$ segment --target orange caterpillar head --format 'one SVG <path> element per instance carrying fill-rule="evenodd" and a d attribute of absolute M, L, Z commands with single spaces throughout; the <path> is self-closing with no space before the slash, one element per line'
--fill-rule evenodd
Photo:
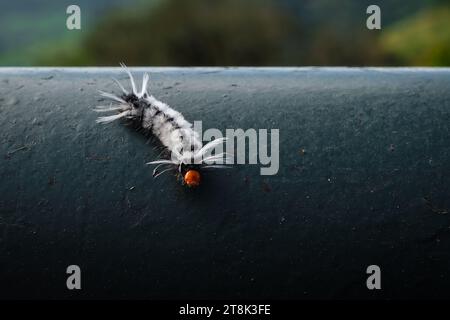
<path fill-rule="evenodd" d="M 189 187 L 196 187 L 200 185 L 201 180 L 201 176 L 198 170 L 190 169 L 184 174 L 183 179 L 184 183 Z"/>

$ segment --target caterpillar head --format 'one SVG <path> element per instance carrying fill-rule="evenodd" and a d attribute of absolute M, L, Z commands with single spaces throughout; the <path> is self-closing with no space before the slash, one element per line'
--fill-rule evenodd
<path fill-rule="evenodd" d="M 179 173 L 182 178 L 182 183 L 187 186 L 190 187 L 197 187 L 200 185 L 201 179 L 201 165 L 187 165 L 183 163 L 182 162 L 179 166 Z"/>
<path fill-rule="evenodd" d="M 201 180 L 201 176 L 199 172 L 199 171 L 191 169 L 186 172 L 183 178 L 184 179 L 184 183 L 189 187 L 196 187 L 200 185 Z"/>
<path fill-rule="evenodd" d="M 153 171 L 153 177 L 156 178 L 166 172 L 170 172 L 171 171 L 176 172 L 181 181 L 183 185 L 190 187 L 198 187 L 201 182 L 201 174 L 203 165 L 199 164 L 191 164 L 179 163 L 175 161 L 167 160 L 158 160 L 156 161 L 150 162 L 147 164 L 157 164 Z"/>
<path fill-rule="evenodd" d="M 215 156 L 211 156 L 204 159 L 198 163 L 188 163 L 182 162 L 175 160 L 159 160 L 146 163 L 149 164 L 157 164 L 153 171 L 153 177 L 156 178 L 166 172 L 175 171 L 181 179 L 182 184 L 191 187 L 197 187 L 201 184 L 202 178 L 202 174 L 205 170 L 213 168 L 230 168 L 226 165 L 228 160 L 230 160 L 229 156 L 225 156 L 225 153 L 223 153 Z"/>
<path fill-rule="evenodd" d="M 183 184 L 189 187 L 196 187 L 200 185 L 202 179 L 201 175 L 204 170 L 212 168 L 229 168 L 228 164 L 232 161 L 231 154 L 224 152 L 212 155 L 207 155 L 207 153 L 220 144 L 227 140 L 225 138 L 218 138 L 206 144 L 201 148 L 194 151 L 178 152 L 172 152 L 172 158 L 165 160 L 158 160 L 147 163 L 148 164 L 157 164 L 153 171 L 153 177 L 157 177 L 162 174 L 169 171 L 177 171 L 179 176 L 180 176 Z M 160 167 L 163 170 L 159 171 Z"/>

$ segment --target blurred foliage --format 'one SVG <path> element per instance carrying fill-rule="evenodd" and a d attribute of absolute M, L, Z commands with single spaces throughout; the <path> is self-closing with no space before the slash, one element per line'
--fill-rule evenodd
<path fill-rule="evenodd" d="M 160 0 L 127 0 L 125 4 L 124 0 L 77 0 L 75 3 L 82 8 L 82 31 L 74 32 L 66 29 L 66 9 L 68 5 L 73 4 L 74 0 L 22 0 L 18 1 L 0 0 L 0 65 L 21 66 L 31 66 L 42 65 L 42 61 L 52 58 L 51 62 L 43 62 L 50 65 L 68 64 L 66 52 L 79 51 L 85 31 L 95 28 L 96 21 L 108 11 L 117 10 L 125 5 L 133 6 L 147 4 L 151 1 L 155 2 Z"/>
<path fill-rule="evenodd" d="M 0 17 L 8 22 L 7 32 L 0 34 L 0 65 L 64 65 L 69 66 L 106 65 L 117 66 L 122 60 L 129 65 L 177 66 L 231 66 L 342 65 L 351 66 L 404 65 L 449 66 L 450 5 L 447 0 L 378 0 L 382 13 L 382 31 L 368 30 L 365 26 L 366 15 L 365 10 L 372 1 L 366 0 L 147 0 L 135 0 L 126 3 L 119 0 L 101 0 L 95 1 L 81 0 L 83 27 L 82 31 L 69 31 L 57 26 L 65 25 L 65 15 L 59 13 L 62 7 L 65 11 L 66 0 L 56 9 L 56 4 L 47 0 L 41 0 L 50 7 L 48 12 L 41 7 L 36 9 L 40 17 L 46 14 L 50 19 L 30 19 L 34 12 L 7 14 L 0 12 Z M 40 21 L 35 27 L 36 31 L 29 32 L 33 21 Z M 9 2 L 8 7 L 15 8 L 14 3 Z"/>
<path fill-rule="evenodd" d="M 398 23 L 392 26 L 382 35 L 380 40 L 383 50 L 390 55 L 395 64 L 401 64 L 419 66 L 424 65 L 433 66 L 450 65 L 450 7 L 437 7 L 422 12 L 412 17 Z"/>
<path fill-rule="evenodd" d="M 293 16 L 288 15 L 270 2 L 233 0 L 209 0 L 173 1 L 164 1 L 156 10 L 116 12 L 105 18 L 85 40 L 82 46 L 83 50 L 75 54 L 83 56 L 86 63 L 96 65 L 116 65 L 120 61 L 125 61 L 131 65 L 176 65 L 180 66 L 199 65 L 262 65 L 279 64 L 284 61 L 286 65 L 300 59 L 294 54 L 298 41 L 293 40 L 301 38 L 302 30 Z"/>

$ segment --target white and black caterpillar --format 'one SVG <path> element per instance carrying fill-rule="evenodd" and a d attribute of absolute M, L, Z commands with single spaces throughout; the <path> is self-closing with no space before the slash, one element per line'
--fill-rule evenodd
<path fill-rule="evenodd" d="M 153 134 L 168 150 L 170 154 L 170 159 L 161 159 L 146 163 L 156 165 L 152 173 L 155 178 L 166 172 L 175 171 L 183 183 L 190 187 L 199 186 L 201 179 L 201 170 L 211 168 L 224 168 L 231 156 L 224 152 L 213 155 L 209 155 L 214 148 L 225 141 L 225 138 L 216 139 L 204 145 L 200 139 L 198 133 L 194 131 L 190 122 L 186 121 L 182 114 L 174 110 L 167 105 L 148 94 L 147 89 L 149 78 L 148 73 L 143 74 L 142 90 L 138 93 L 132 73 L 122 64 L 129 77 L 133 92 L 128 92 L 117 80 L 113 79 L 122 90 L 122 94 L 118 96 L 106 92 L 100 91 L 102 96 L 110 99 L 115 103 L 108 106 L 97 106 L 93 111 L 100 112 L 116 112 L 117 114 L 97 118 L 97 123 L 109 123 L 115 120 L 123 118 L 129 119 L 140 129 Z"/>

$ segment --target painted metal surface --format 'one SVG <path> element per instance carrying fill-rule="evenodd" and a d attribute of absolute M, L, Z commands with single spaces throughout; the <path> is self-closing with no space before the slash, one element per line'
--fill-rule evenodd
<path fill-rule="evenodd" d="M 144 70 L 151 72 L 150 92 L 182 113 L 189 121 L 202 120 L 204 128 L 280 129 L 280 169 L 276 176 L 260 176 L 258 165 L 240 165 L 231 170 L 212 172 L 199 190 L 188 190 L 169 175 L 154 180 L 146 163 L 158 157 L 159 151 L 156 145 L 120 123 L 97 125 L 92 107 L 102 103 L 96 89 L 119 92 L 110 77 L 118 77 L 123 84 L 129 84 L 120 69 L 24 69 L 4 68 L 0 73 L 0 298 L 365 298 L 450 297 L 450 69 L 242 68 L 174 68 L 132 69 L 139 79 Z M 382 292 L 373 292 L 366 289 L 366 267 L 372 264 L 380 265 L 382 272 Z M 72 264 L 80 265 L 82 272 L 82 291 L 66 290 L 66 267 Z"/>

